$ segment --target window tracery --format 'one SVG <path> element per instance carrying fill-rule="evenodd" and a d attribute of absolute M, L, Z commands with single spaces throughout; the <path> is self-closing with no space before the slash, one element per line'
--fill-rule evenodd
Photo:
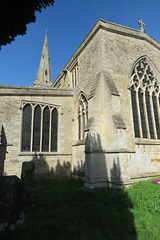
<path fill-rule="evenodd" d="M 131 93 L 131 97 L 133 116 L 134 129 L 135 137 L 139 138 L 160 139 L 160 112 L 159 108 L 160 98 L 160 92 L 159 83 L 152 68 L 146 58 L 141 58 L 137 63 L 133 69 L 131 76 L 131 83 L 130 87 Z"/>
<path fill-rule="evenodd" d="M 24 103 L 23 107 L 22 108 L 22 136 L 21 151 L 42 152 L 53 152 L 57 151 L 57 147 L 58 127 L 58 111 L 55 107 L 38 104 L 28 103 Z"/>

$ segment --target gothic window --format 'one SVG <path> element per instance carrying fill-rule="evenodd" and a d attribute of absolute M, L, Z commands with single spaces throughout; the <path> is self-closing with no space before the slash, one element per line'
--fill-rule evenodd
<path fill-rule="evenodd" d="M 57 140 L 58 134 L 58 113 L 57 109 L 54 109 L 52 112 L 52 118 L 51 133 L 51 151 L 57 151 L 57 142 L 58 138 Z"/>
<path fill-rule="evenodd" d="M 38 105 L 37 105 L 34 110 L 34 114 L 33 127 L 33 151 L 38 151 L 39 153 L 40 149 L 40 138 L 41 122 L 41 107 Z"/>
<path fill-rule="evenodd" d="M 22 136 L 21 151 L 44 152 L 56 152 L 58 143 L 57 144 L 58 134 L 58 110 L 55 108 L 51 106 L 50 107 L 46 106 L 46 107 L 39 104 L 35 106 L 35 104 L 30 103 L 32 104 L 27 103 L 22 109 Z"/>
<path fill-rule="evenodd" d="M 157 79 L 151 67 L 146 58 L 141 58 L 143 59 L 139 60 L 133 69 L 131 77 L 131 84 L 130 88 L 131 92 L 131 97 L 133 116 L 133 120 L 135 137 L 137 138 L 141 138 L 160 139 L 160 120 L 159 97 L 159 84 Z"/>
<path fill-rule="evenodd" d="M 30 151 L 31 143 L 31 130 L 32 114 L 32 108 L 30 104 L 26 104 L 23 109 L 22 124 L 23 128 L 22 129 L 22 139 L 21 150 L 24 151 Z"/>
<path fill-rule="evenodd" d="M 48 107 L 45 107 L 43 113 L 43 127 L 42 142 L 42 151 L 46 151 L 45 152 L 49 151 L 49 134 L 50 118 L 50 112 Z"/>
<path fill-rule="evenodd" d="M 132 86 L 131 89 L 131 99 L 132 103 L 133 117 L 134 129 L 135 133 L 135 137 L 139 138 L 140 136 L 139 126 L 138 119 L 138 113 L 137 104 L 136 97 L 136 93 L 133 88 Z"/>
<path fill-rule="evenodd" d="M 77 64 L 71 72 L 72 80 L 71 79 L 72 83 L 72 88 L 74 88 L 78 85 L 79 79 L 78 65 Z"/>
<path fill-rule="evenodd" d="M 84 95 L 82 94 L 81 94 L 78 104 L 78 139 L 80 140 L 84 140 L 85 138 L 85 128 L 88 118 L 88 103 Z"/>

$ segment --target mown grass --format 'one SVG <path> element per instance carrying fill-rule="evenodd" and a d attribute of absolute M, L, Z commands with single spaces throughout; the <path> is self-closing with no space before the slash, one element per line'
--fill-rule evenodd
<path fill-rule="evenodd" d="M 8 239 L 33 240 L 31 239 L 44 240 L 53 239 L 68 240 L 119 240 L 144 240 L 154 240 L 160 239 L 160 233 L 159 222 L 160 218 L 159 214 L 160 192 L 160 185 L 156 184 L 152 184 L 150 180 L 134 184 L 132 189 L 122 192 L 111 189 L 98 189 L 92 190 L 84 189 L 81 181 L 68 178 L 64 179 L 54 179 L 35 182 L 32 187 L 32 195 L 34 204 L 33 208 L 26 211 L 26 225 L 25 230 L 18 235 L 9 236 Z"/>

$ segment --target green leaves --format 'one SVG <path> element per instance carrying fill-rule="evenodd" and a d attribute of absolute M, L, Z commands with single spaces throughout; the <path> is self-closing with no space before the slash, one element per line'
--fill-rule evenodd
<path fill-rule="evenodd" d="M 54 0 L 16 0 L 12 1 L 8 0 L 3 0 L 1 1 L 0 10 L 0 34 L 1 32 L 0 41 L 0 49 L 2 45 L 6 45 L 7 43 L 11 43 L 15 38 L 18 35 L 23 35 L 26 33 L 27 27 L 26 25 L 29 23 L 37 21 L 36 20 L 35 13 L 36 11 L 41 12 L 42 8 L 46 8 L 46 7 L 54 4 Z"/>

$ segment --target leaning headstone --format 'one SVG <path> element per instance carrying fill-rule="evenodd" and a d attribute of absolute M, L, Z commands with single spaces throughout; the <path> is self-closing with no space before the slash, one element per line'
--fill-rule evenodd
<path fill-rule="evenodd" d="M 23 192 L 23 188 L 22 181 L 16 176 L 1 176 L 0 179 L 0 234 L 4 233 L 10 230 L 11 231 L 17 231 L 24 228 L 24 211 Z"/>

